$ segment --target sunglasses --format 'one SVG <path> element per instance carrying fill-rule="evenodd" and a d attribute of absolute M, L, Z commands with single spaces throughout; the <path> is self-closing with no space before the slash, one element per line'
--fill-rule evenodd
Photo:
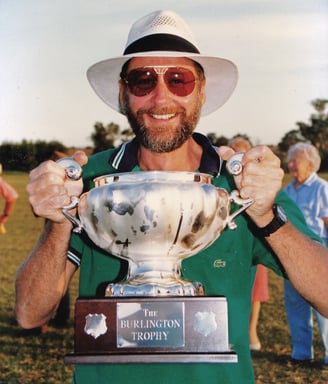
<path fill-rule="evenodd" d="M 194 74 L 190 69 L 179 67 L 155 66 L 150 67 L 145 67 L 137 68 L 132 70 L 124 76 L 122 76 L 122 80 L 127 84 L 129 90 L 134 96 L 141 97 L 148 95 L 156 88 L 159 75 L 163 77 L 166 86 L 172 94 L 182 97 L 190 95 L 194 91 L 196 79 Z"/>

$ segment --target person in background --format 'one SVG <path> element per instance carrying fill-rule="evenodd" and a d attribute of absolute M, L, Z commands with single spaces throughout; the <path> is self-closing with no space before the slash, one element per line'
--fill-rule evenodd
<path fill-rule="evenodd" d="M 110 148 L 89 158 L 82 152 L 75 153 L 72 158 L 83 165 L 83 178 L 77 181 L 67 180 L 65 169 L 53 161 L 44 162 L 31 171 L 27 189 L 34 214 L 48 220 L 35 247 L 18 269 L 15 282 L 16 293 L 15 312 L 19 324 L 24 328 L 39 326 L 51 318 L 76 271 L 80 267 L 79 296 L 96 297 L 100 285 L 105 281 L 115 281 L 128 271 L 126 263 L 92 244 L 86 237 L 72 232 L 72 223 L 63 216 L 62 207 L 71 202 L 71 197 L 94 188 L 94 177 L 118 172 L 167 171 L 200 172 L 213 175 L 212 183 L 229 191 L 238 189 L 242 198 L 251 198 L 253 203 L 244 214 L 237 216 L 238 225 L 235 230 L 227 230 L 209 247 L 198 254 L 183 261 L 181 270 L 184 278 L 203 282 L 207 295 L 224 295 L 228 302 L 229 340 L 238 357 L 237 363 L 111 364 L 76 364 L 74 373 L 73 384 L 107 383 L 142 384 L 180 384 L 184 383 L 213 384 L 219 383 L 250 384 L 255 382 L 250 353 L 248 327 L 251 307 L 252 267 L 260 263 L 270 267 L 278 274 L 288 276 L 301 293 L 321 311 L 328 314 L 328 250 L 321 245 L 319 237 L 309 230 L 300 211 L 281 189 L 283 176 L 280 161 L 267 146 L 255 146 L 245 153 L 242 160 L 243 172 L 235 177 L 227 171 L 225 163 L 235 153 L 231 147 L 214 148 L 206 136 L 195 131 L 201 114 L 206 115 L 221 107 L 229 98 L 237 83 L 237 67 L 227 59 L 201 54 L 190 28 L 180 16 L 171 11 L 159 10 L 142 17 L 132 25 L 123 55 L 96 63 L 88 71 L 88 78 L 97 94 L 109 105 L 126 116 L 135 134 L 133 139 L 116 148 Z"/>
<path fill-rule="evenodd" d="M 3 198 L 4 202 L 5 202 L 3 211 L 1 215 L 0 216 L 0 234 L 4 234 L 6 233 L 5 222 L 8 220 L 9 216 L 13 210 L 16 203 L 17 197 L 18 199 L 18 194 L 16 190 L 0 176 L 0 196 Z M 0 162 L 0 175 L 2 174 L 2 165 Z"/>
<path fill-rule="evenodd" d="M 258 351 L 261 349 L 261 343 L 258 334 L 258 322 L 260 315 L 261 303 L 269 300 L 269 293 L 268 272 L 267 268 L 263 265 L 259 264 L 254 267 L 255 272 L 255 276 L 253 288 L 252 293 L 252 305 L 249 326 L 250 345 L 250 349 Z M 252 146 L 251 142 L 247 139 L 241 136 L 234 136 L 228 143 L 229 146 L 233 148 L 237 152 L 247 152 Z"/>
<path fill-rule="evenodd" d="M 288 161 L 288 168 L 293 180 L 287 185 L 285 189 L 289 197 L 299 206 L 303 213 L 308 226 L 322 239 L 324 245 L 328 247 L 328 182 L 319 177 L 317 173 L 320 167 L 321 159 L 318 150 L 312 144 L 301 142 L 290 147 L 287 157 Z M 322 315 L 312 307 L 310 303 L 301 296 L 290 281 L 285 279 L 284 282 L 284 294 L 285 306 L 291 335 L 292 349 L 291 358 L 293 363 L 300 364 L 311 361 L 314 357 L 313 344 L 313 311 L 317 320 L 325 352 L 323 368 L 328 371 L 328 319 Z"/>
<path fill-rule="evenodd" d="M 234 149 L 235 152 L 246 152 L 252 148 L 252 144 L 249 139 L 246 139 L 245 137 L 237 135 L 228 141 L 228 146 L 229 146 Z"/>

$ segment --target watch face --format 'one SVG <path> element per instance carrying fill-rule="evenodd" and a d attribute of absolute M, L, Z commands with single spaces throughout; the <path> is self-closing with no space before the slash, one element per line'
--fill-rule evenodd
<path fill-rule="evenodd" d="M 282 207 L 281 207 L 278 205 L 276 205 L 276 211 L 278 215 L 283 222 L 287 222 L 287 216 L 285 212 Z"/>

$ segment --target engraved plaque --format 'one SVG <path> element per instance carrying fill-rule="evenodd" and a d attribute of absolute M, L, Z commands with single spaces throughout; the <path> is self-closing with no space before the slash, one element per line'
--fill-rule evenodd
<path fill-rule="evenodd" d="M 142 303 L 138 302 L 128 303 L 121 302 L 117 304 L 117 348 L 163 347 L 176 348 L 185 346 L 184 306 L 184 302 L 162 302 L 160 305 L 156 302 L 148 302 Z"/>

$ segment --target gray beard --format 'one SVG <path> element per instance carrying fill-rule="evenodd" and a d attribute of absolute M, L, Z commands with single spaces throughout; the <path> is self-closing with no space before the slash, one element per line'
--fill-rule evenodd
<path fill-rule="evenodd" d="M 180 126 L 170 138 L 171 139 L 161 139 L 152 137 L 149 135 L 147 127 L 143 124 L 142 115 L 146 112 L 151 112 L 151 110 L 144 110 L 138 111 L 137 115 L 133 114 L 128 103 L 126 94 L 124 100 L 124 105 L 121 105 L 121 111 L 125 114 L 134 133 L 140 145 L 156 153 L 163 153 L 170 152 L 180 147 L 192 134 L 196 127 L 199 120 L 201 109 L 201 104 L 198 102 L 190 116 L 186 116 L 185 111 L 179 111 L 182 115 L 182 121 Z M 169 111 L 160 110 L 162 114 L 169 113 Z M 158 109 L 155 113 L 159 113 Z"/>

